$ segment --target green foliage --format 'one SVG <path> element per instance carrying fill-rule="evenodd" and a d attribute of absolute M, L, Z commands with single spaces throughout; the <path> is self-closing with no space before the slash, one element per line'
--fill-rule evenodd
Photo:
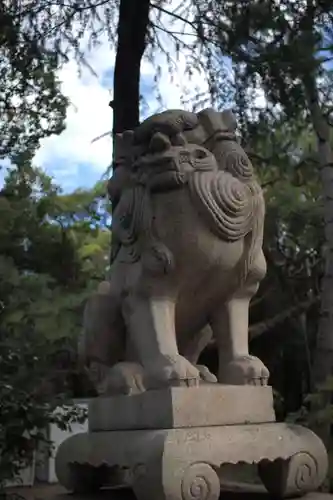
<path fill-rule="evenodd" d="M 32 167 L 27 157 L 22 154 L 16 166 L 11 169 L 0 192 L 0 210 L 2 223 L 0 229 L 0 351 L 1 378 L 0 383 L 0 484 L 16 475 L 19 469 L 27 463 L 37 442 L 46 440 L 44 430 L 49 423 L 55 423 L 61 427 L 67 427 L 72 422 L 85 417 L 77 407 L 69 407 L 60 413 L 53 411 L 73 397 L 89 394 L 89 386 L 77 387 L 77 379 L 84 380 L 84 374 L 77 373 L 75 363 L 77 337 L 80 331 L 84 302 L 97 282 L 103 278 L 107 265 L 109 231 L 105 227 L 96 211 L 100 187 L 88 192 L 64 196 L 45 174 Z"/>
<path fill-rule="evenodd" d="M 0 37 L 0 89 L 1 115 L 0 134 L 1 138 L 0 151 L 0 158 L 11 158 L 15 162 L 16 155 L 25 154 L 28 150 L 30 157 L 34 152 L 40 139 L 63 130 L 67 104 L 67 99 L 60 93 L 60 83 L 55 74 L 59 61 L 57 51 L 48 48 L 40 43 L 38 31 L 30 32 L 22 28 L 26 24 L 28 16 L 33 17 L 34 10 L 29 11 L 22 7 L 22 2 L 1 2 L 0 13 L 2 27 Z"/>
<path fill-rule="evenodd" d="M 324 104 L 330 102 L 332 97 L 330 72 L 327 65 L 332 59 L 333 40 L 332 35 L 332 5 L 328 2 L 294 2 L 289 0 L 256 2 L 237 2 L 229 1 L 221 2 L 212 0 L 209 5 L 203 6 L 198 3 L 197 29 L 221 48 L 223 55 L 230 57 L 237 72 L 237 85 L 242 107 L 246 105 L 247 109 L 240 110 L 243 118 L 248 114 L 248 108 L 255 109 L 256 105 L 253 101 L 253 93 L 247 89 L 256 89 L 265 95 L 270 112 L 281 113 L 281 109 L 290 118 L 306 117 L 308 110 L 304 82 L 309 77 L 316 80 Z M 218 77 L 219 68 L 216 64 L 213 68 L 216 74 L 217 85 L 224 86 L 224 80 Z"/>
<path fill-rule="evenodd" d="M 54 423 L 62 429 L 69 429 L 72 422 L 83 422 L 87 417 L 86 412 L 75 406 L 64 406 L 64 397 L 59 395 L 51 400 L 46 396 L 42 386 L 43 379 L 49 370 L 49 356 L 52 351 L 52 345 L 47 343 L 37 335 L 26 330 L 24 338 L 13 333 L 9 338 L 2 329 L 0 343 L 0 360 L 1 368 L 0 397 L 1 402 L 0 421 L 0 494 L 6 482 L 16 476 L 22 467 L 28 466 L 32 457 L 32 452 L 41 443 L 51 446 L 45 434 L 45 429 L 49 424 Z M 62 412 L 58 408 L 62 406 Z"/>

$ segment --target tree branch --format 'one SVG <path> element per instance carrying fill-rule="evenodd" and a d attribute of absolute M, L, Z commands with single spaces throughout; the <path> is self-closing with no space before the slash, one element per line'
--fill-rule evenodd
<path fill-rule="evenodd" d="M 178 14 L 174 11 L 170 11 L 164 8 L 159 5 L 152 3 L 151 2 L 151 7 L 156 9 L 163 13 L 188 25 L 197 33 L 197 27 L 195 23 L 189 20 Z"/>
<path fill-rule="evenodd" d="M 309 309 L 313 305 L 320 302 L 320 298 L 321 297 L 317 296 L 301 302 L 293 306 L 286 310 L 279 313 L 272 318 L 258 323 L 254 325 L 250 326 L 249 331 L 250 338 L 251 340 L 261 335 L 265 332 L 281 324 L 289 318 L 293 316 L 297 315 Z"/>

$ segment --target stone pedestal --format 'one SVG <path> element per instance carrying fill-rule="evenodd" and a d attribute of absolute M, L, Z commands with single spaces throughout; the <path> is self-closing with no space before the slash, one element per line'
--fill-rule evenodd
<path fill-rule="evenodd" d="M 272 411 L 272 394 L 270 388 L 245 386 L 231 387 L 216 385 L 193 388 L 173 388 L 165 390 L 148 392 L 141 395 L 93 400 L 89 410 L 89 433 L 72 436 L 60 446 L 56 459 L 56 470 L 59 482 L 69 490 L 87 492 L 97 490 L 103 486 L 131 486 L 139 500 L 218 500 L 220 493 L 219 469 L 224 463 L 236 464 L 240 462 L 258 465 L 259 474 L 267 490 L 278 498 L 303 494 L 317 489 L 324 480 L 327 470 L 327 453 L 320 439 L 309 430 L 299 426 L 276 423 Z"/>
<path fill-rule="evenodd" d="M 89 406 L 89 428 L 91 432 L 97 431 L 118 430 L 167 429 L 201 427 L 268 422 L 275 422 L 275 417 L 273 406 L 272 388 L 268 387 L 242 386 L 232 386 L 216 384 L 208 384 L 198 387 L 191 388 L 183 387 L 172 387 L 167 389 L 147 391 L 139 395 L 111 397 L 107 398 L 101 397 L 91 400 Z"/>

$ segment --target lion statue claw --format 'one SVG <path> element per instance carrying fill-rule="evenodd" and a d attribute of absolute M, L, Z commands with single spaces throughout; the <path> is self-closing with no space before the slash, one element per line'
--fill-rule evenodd
<path fill-rule="evenodd" d="M 79 348 L 81 360 L 107 367 L 98 386 L 100 394 L 135 394 L 146 390 L 177 385 L 194 386 L 200 383 L 214 383 L 266 385 L 269 377 L 268 370 L 259 359 L 248 354 L 248 316 L 249 304 L 267 270 L 262 248 L 264 213 L 264 199 L 250 161 L 235 137 L 236 122 L 232 113 L 206 109 L 196 114 L 179 110 L 167 111 L 149 118 L 136 128 L 117 137 L 116 148 L 117 167 L 108 185 L 108 192 L 114 207 L 112 225 L 112 261 L 109 279 L 102 283 L 86 305 L 83 332 Z M 197 364 L 200 354 L 213 337 L 216 341 L 219 355 L 218 379 L 205 367 Z"/>

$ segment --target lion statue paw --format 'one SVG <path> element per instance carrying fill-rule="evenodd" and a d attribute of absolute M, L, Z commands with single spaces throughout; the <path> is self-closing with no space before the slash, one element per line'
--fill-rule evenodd
<path fill-rule="evenodd" d="M 145 392 L 147 388 L 152 388 L 149 375 L 145 373 L 144 369 L 141 364 L 134 362 L 120 362 L 110 368 L 102 381 L 98 386 L 98 392 L 100 396 L 127 395 L 133 395 Z M 217 383 L 217 378 L 209 370 L 205 365 L 193 365 L 180 356 L 178 356 L 186 361 L 186 363 L 176 361 L 175 365 L 181 368 L 183 376 L 191 374 L 192 379 L 184 379 L 184 384 L 180 384 L 179 379 L 174 379 L 172 385 L 197 385 L 200 383 Z M 174 372 L 172 368 L 164 366 L 165 382 L 168 387 L 170 384 L 170 377 Z M 186 370 L 189 364 L 192 371 Z M 196 378 L 197 374 L 199 378 Z"/>

